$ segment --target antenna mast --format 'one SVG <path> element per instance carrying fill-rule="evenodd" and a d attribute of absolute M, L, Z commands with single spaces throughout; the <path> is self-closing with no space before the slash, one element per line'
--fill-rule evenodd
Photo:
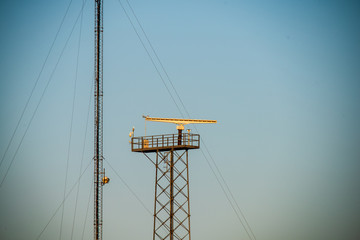
<path fill-rule="evenodd" d="M 130 133 L 131 141 L 131 148 L 132 152 L 142 152 L 154 165 L 156 170 L 155 179 L 154 223 L 153 240 L 191 240 L 190 221 L 190 210 L 188 156 L 188 150 L 200 148 L 200 134 L 182 133 L 185 124 L 193 124 L 216 123 L 216 120 L 187 119 L 167 118 L 153 118 L 145 116 L 146 121 L 164 122 L 177 124 L 178 134 L 172 134 L 148 136 L 133 137 L 133 132 Z M 155 156 L 151 158 L 151 154 L 155 154 Z"/>
<path fill-rule="evenodd" d="M 102 217 L 103 195 L 103 191 L 102 191 L 104 175 L 103 162 L 103 65 L 102 61 L 103 47 L 103 10 L 102 6 L 103 0 L 95 0 L 95 56 L 94 101 L 94 157 L 94 225 L 94 240 L 102 240 L 102 227 L 103 221 Z"/>

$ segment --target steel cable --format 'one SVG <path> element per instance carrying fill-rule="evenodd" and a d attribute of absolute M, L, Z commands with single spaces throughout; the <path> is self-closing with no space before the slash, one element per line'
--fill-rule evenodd
<path fill-rule="evenodd" d="M 151 61 L 156 71 L 165 87 L 171 98 L 173 102 L 174 103 L 181 114 L 183 116 L 181 110 L 173 96 L 165 81 L 156 64 L 153 58 L 147 48 L 140 36 L 137 30 L 130 17 L 129 16 L 120 0 L 118 0 L 118 1 L 124 12 L 127 18 L 131 24 L 133 28 L 133 29 L 142 45 L 147 54 Z"/>
<path fill-rule="evenodd" d="M 68 13 L 70 7 L 73 0 L 70 0 L 65 13 L 63 17 L 59 27 L 55 35 L 54 39 L 46 56 L 39 73 L 31 91 L 29 96 L 23 109 L 21 115 L 13 132 L 9 142 L 3 155 L 0 164 L 0 168 L 11 145 L 15 135 L 21 122 L 25 112 L 28 107 L 30 101 L 37 86 L 46 64 L 54 46 L 57 39 L 60 31 L 63 25 L 65 19 Z"/>
<path fill-rule="evenodd" d="M 79 59 L 81 43 L 82 30 L 83 20 L 83 10 L 81 14 L 80 25 L 77 53 L 76 64 L 76 68 L 74 88 L 73 105 L 72 116 L 74 111 L 74 107 L 76 88 L 76 84 L 78 77 Z M 87 133 L 87 129 L 89 120 L 89 116 L 91 99 L 92 94 L 90 92 L 90 97 L 88 106 L 88 111 L 86 124 L 85 133 L 83 144 L 83 148 L 82 153 L 79 174 L 81 173 L 83 163 L 85 146 L 86 139 Z M 75 204 L 74 212 L 73 217 L 73 221 L 71 233 L 71 239 L 73 239 L 75 221 L 76 217 L 77 211 L 78 198 L 80 189 L 80 180 L 77 186 L 77 190 Z M 83 4 L 86 2 L 83 0 Z M 70 145 L 68 150 L 70 151 Z"/>
<path fill-rule="evenodd" d="M 71 37 L 75 27 L 79 19 L 80 15 L 81 11 L 82 12 L 87 0 L 83 6 L 73 26 L 69 35 L 61 52 L 53 69 L 40 98 L 32 115 L 24 133 L 22 136 L 18 146 L 9 165 L 3 178 L 0 184 L 0 188 L 1 188 L 3 184 L 16 157 L 19 150 L 28 131 L 36 114 L 38 109 L 51 82 L 54 74 L 60 61 L 65 50 Z"/>
<path fill-rule="evenodd" d="M 72 107 L 70 124 L 69 137 L 68 147 L 67 152 L 66 169 L 65 178 L 64 189 L 64 193 L 63 195 L 64 201 L 62 205 L 62 210 L 60 226 L 59 240 L 61 240 L 62 236 L 62 230 L 63 222 L 65 207 L 65 197 L 67 185 L 67 182 L 69 167 L 70 154 L 72 137 L 73 122 L 75 105 L 76 93 L 76 89 L 78 73 L 79 54 L 80 46 L 82 22 L 81 22 L 80 23 L 80 31 L 78 44 L 77 59 L 75 74 L 74 86 L 72 102 Z M 80 16 L 81 16 L 81 20 L 82 21 L 83 14 L 83 10 L 86 2 L 84 0 L 79 14 L 74 24 L 71 32 L 69 38 L 69 40 L 76 26 Z M 75 217 L 77 208 L 75 204 L 74 218 Z M 85 138 L 84 141 L 86 140 Z M 73 235 L 73 230 L 72 233 Z"/>
<path fill-rule="evenodd" d="M 105 158 L 105 161 L 110 167 L 113 171 L 118 177 L 121 181 L 131 193 L 137 200 L 147 212 L 151 215 L 152 215 L 151 211 L 150 211 L 137 195 L 126 182 L 113 167 Z"/>
<path fill-rule="evenodd" d="M 85 216 L 85 218 L 83 226 L 82 235 L 81 239 L 83 240 L 84 238 L 85 228 L 88 214 L 89 210 L 90 203 L 91 199 L 91 195 L 93 194 L 91 194 L 93 190 L 93 186 L 91 184 L 90 191 L 88 201 L 87 208 Z M 94 182 L 94 177 L 93 180 Z"/>
<path fill-rule="evenodd" d="M 206 150 L 211 159 L 214 166 L 217 171 L 217 173 L 214 170 L 204 152 L 201 150 L 202 153 L 211 170 L 220 186 L 237 217 L 239 221 L 245 230 L 247 234 L 250 239 L 256 239 L 251 227 L 242 211 L 239 206 L 231 191 L 215 161 L 207 147 L 205 143 L 202 138 Z M 177 97 L 181 105 L 189 118 L 191 117 L 181 98 L 176 89 L 169 76 L 162 63 L 145 32 L 140 22 L 135 13 L 128 0 L 126 0 L 130 9 L 136 20 L 148 43 L 152 50 L 166 77 Z M 145 48 L 145 46 L 140 38 L 140 36 L 137 31 L 121 2 L 118 0 L 124 11 L 132 26 L 143 46 Z M 147 49 L 145 49 L 152 62 L 154 66 L 154 62 Z M 175 103 L 179 111 L 182 116 L 184 116 L 177 103 Z M 169 90 L 168 91 L 174 102 L 175 102 L 174 98 Z M 160 73 L 158 73 L 162 80 L 163 79 Z M 241 215 L 245 222 L 242 221 L 240 215 Z M 222 183 L 217 175 L 217 174 L 220 176 Z M 168 89 L 167 85 L 164 83 L 165 87 Z M 157 73 L 159 68 L 155 67 L 157 71 Z M 249 230 L 252 234 L 250 236 Z M 234 207 L 236 206 L 238 210 Z M 225 186 L 224 188 L 223 183 Z M 233 201 L 235 204 L 234 206 Z"/>
<path fill-rule="evenodd" d="M 190 115 L 185 107 L 185 106 L 176 89 L 167 72 L 154 48 L 149 39 L 139 20 L 132 7 L 128 0 L 126 0 L 126 1 L 140 28 L 144 36 L 157 60 L 160 65 L 161 68 L 169 82 L 177 97 L 187 115 Z M 178 108 L 181 115 L 183 116 L 183 115 L 179 108 Z"/>
<path fill-rule="evenodd" d="M 235 204 L 235 205 L 240 213 L 246 224 L 246 225 L 251 233 L 252 237 L 256 240 L 256 238 L 252 229 L 245 216 L 243 212 L 239 206 L 230 189 L 221 172 L 211 154 L 209 150 L 206 145 L 205 141 L 202 138 L 201 140 L 203 143 L 203 147 L 204 145 L 205 149 L 210 157 L 210 158 L 218 173 L 227 190 L 230 195 L 230 197 L 233 201 Z M 240 222 L 241 222 L 240 218 L 238 217 Z M 246 227 L 243 224 L 244 228 Z M 229 198 L 228 201 L 230 202 Z"/>
<path fill-rule="evenodd" d="M 82 177 L 91 164 L 92 162 L 92 160 L 90 160 L 87 166 L 77 180 L 73 185 L 68 192 L 65 197 L 60 204 L 56 209 L 45 226 L 37 237 L 36 239 L 39 240 L 42 235 L 48 226 L 62 206 L 67 199 L 75 188 L 75 187 Z"/>

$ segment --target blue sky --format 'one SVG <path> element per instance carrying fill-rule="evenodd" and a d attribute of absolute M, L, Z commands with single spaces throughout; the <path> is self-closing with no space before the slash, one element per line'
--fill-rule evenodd
<path fill-rule="evenodd" d="M 258 239 L 277 240 L 359 239 L 360 191 L 360 126 L 360 31 L 358 27 L 360 4 L 355 1 L 142 1 L 132 0 L 131 4 L 191 117 L 218 120 L 218 124 L 197 126 L 200 133 Z M 3 156 L 34 84 L 40 73 L 39 81 L 0 169 L 0 176 L 2 180 L 28 126 L 27 132 L 0 191 L 0 238 L 5 239 L 36 239 L 60 204 L 63 198 L 75 81 L 76 88 L 67 185 L 67 192 L 73 186 L 80 174 L 81 160 L 83 169 L 91 163 L 81 179 L 73 239 L 81 239 L 84 224 L 85 239 L 92 238 L 92 196 L 87 215 L 89 196 L 92 186 L 93 128 L 92 95 L 94 43 L 93 27 L 93 1 L 88 1 L 84 8 L 81 28 L 79 19 L 53 75 L 53 70 L 79 13 L 82 1 L 74 0 L 43 70 L 42 66 L 70 1 L 41 0 L 29 1 L 5 1 L 0 9 L 1 42 L 0 135 L 0 152 Z M 155 117 L 186 117 L 183 107 L 180 112 L 176 107 L 117 0 L 104 0 L 104 155 L 106 159 L 104 166 L 111 181 L 104 189 L 104 239 L 152 239 L 152 217 L 129 191 L 109 165 L 113 167 L 152 212 L 155 168 L 144 156 L 130 151 L 128 135 L 133 125 L 137 136 L 145 134 L 142 113 Z M 201 151 L 190 151 L 190 183 L 192 239 L 249 239 L 223 194 Z M 71 239 L 77 187 L 65 202 L 62 239 Z M 61 216 L 60 210 L 45 229 L 40 239 L 59 239 Z M 172 133 L 177 130 L 172 124 L 147 123 L 147 134 Z M 31 117 L 49 79 L 50 82 L 32 122 Z M 129 12 L 126 1 L 121 1 Z M 89 100 L 91 114 L 88 120 Z M 77 68 L 77 53 L 79 48 L 79 59 Z M 174 91 L 170 89 L 177 102 Z"/>

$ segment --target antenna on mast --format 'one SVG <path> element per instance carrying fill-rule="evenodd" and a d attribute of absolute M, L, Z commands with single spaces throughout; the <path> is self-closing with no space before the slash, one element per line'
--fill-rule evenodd
<path fill-rule="evenodd" d="M 155 192 L 153 240 L 191 240 L 190 221 L 190 202 L 189 191 L 188 150 L 200 148 L 200 135 L 188 132 L 183 134 L 184 125 L 206 123 L 204 124 L 216 123 L 216 120 L 187 119 L 167 118 L 154 118 L 147 116 L 143 116 L 146 121 L 173 123 L 177 125 L 178 134 L 172 134 L 132 137 L 131 140 L 131 148 L 132 152 L 141 152 L 154 164 L 156 172 L 155 176 Z M 155 157 L 151 158 L 151 154 L 155 154 Z"/>
<path fill-rule="evenodd" d="M 157 118 L 146 116 L 145 119 L 146 121 L 163 122 L 168 123 L 172 123 L 177 124 L 176 128 L 178 131 L 178 145 L 181 145 L 182 137 L 182 132 L 185 128 L 184 129 L 184 125 L 191 124 L 213 124 L 218 122 L 216 120 L 212 120 L 194 119 L 188 119 L 168 118 Z"/>
<path fill-rule="evenodd" d="M 146 118 L 150 117 L 149 116 L 149 115 L 146 116 L 144 115 L 141 116 L 145 119 L 145 137 L 146 135 Z"/>

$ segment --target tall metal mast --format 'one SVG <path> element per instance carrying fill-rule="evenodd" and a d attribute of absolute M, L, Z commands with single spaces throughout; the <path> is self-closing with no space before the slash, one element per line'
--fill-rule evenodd
<path fill-rule="evenodd" d="M 94 101 L 95 99 L 94 108 L 94 240 L 102 240 L 102 226 L 103 222 L 102 215 L 102 210 L 103 202 L 102 204 L 103 193 L 102 189 L 104 176 L 103 163 L 103 64 L 102 60 L 103 48 L 103 43 L 102 39 L 103 35 L 103 10 L 102 6 L 103 0 L 95 0 L 95 56 Z"/>

